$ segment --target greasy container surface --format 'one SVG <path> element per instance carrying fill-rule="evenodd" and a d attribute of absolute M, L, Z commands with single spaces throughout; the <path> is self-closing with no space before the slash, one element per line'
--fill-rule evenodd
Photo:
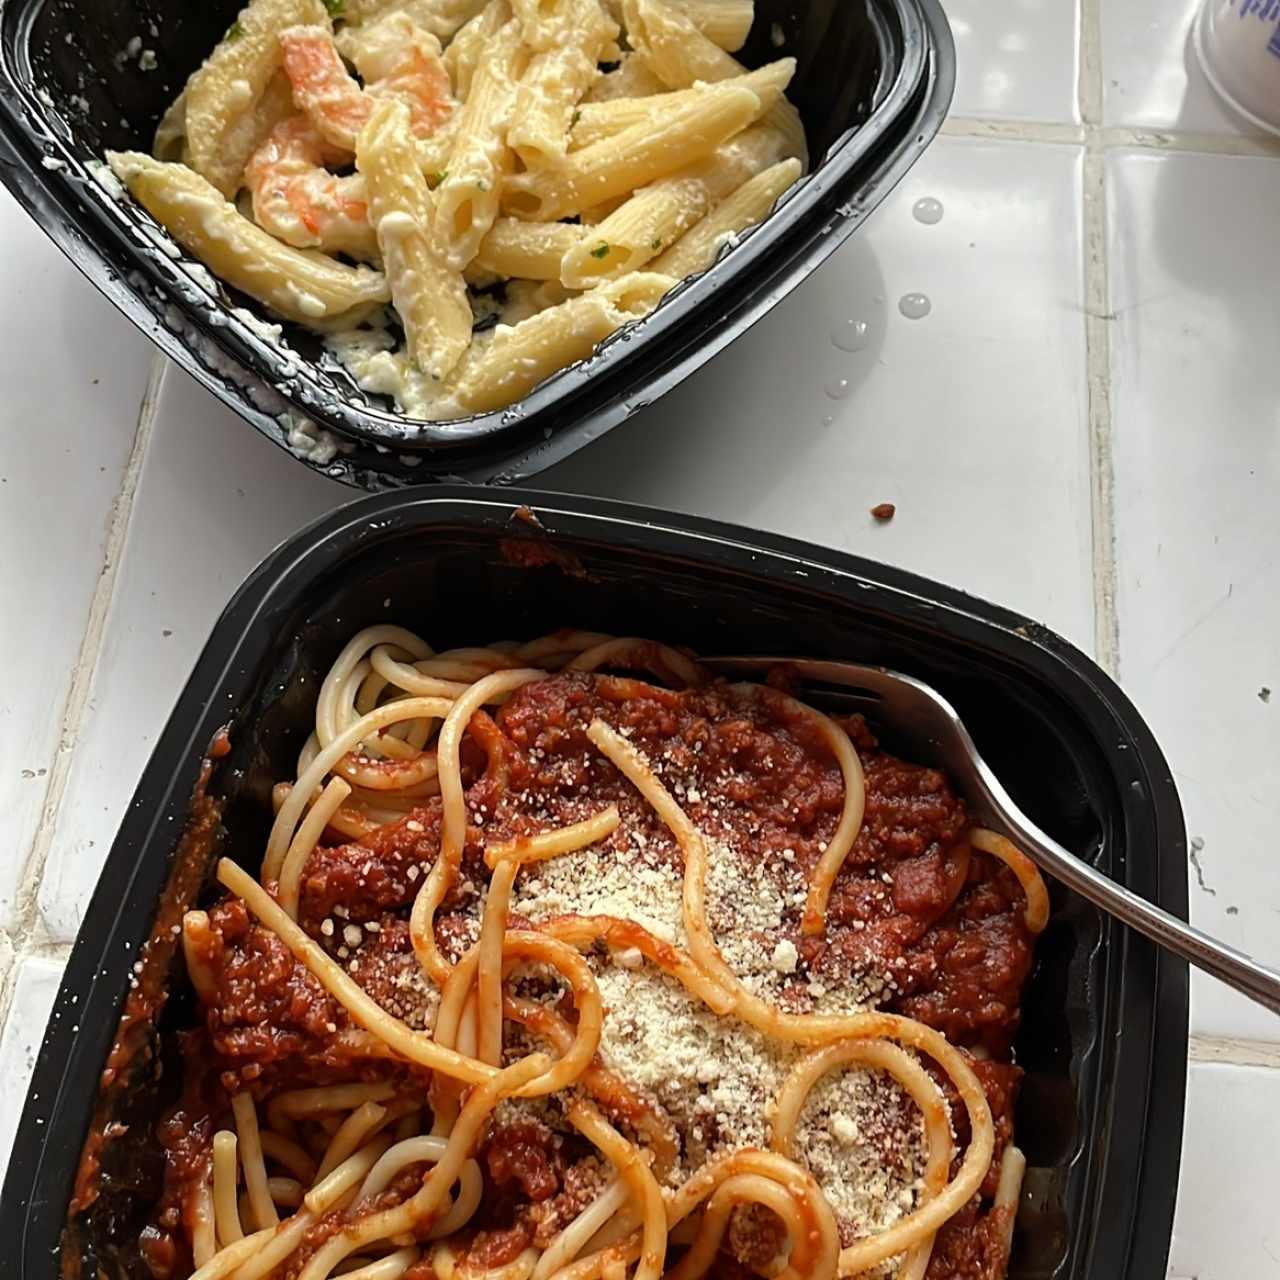
<path fill-rule="evenodd" d="M 614 426 L 670 389 L 755 322 L 852 234 L 937 132 L 951 98 L 955 63 L 950 31 L 935 0 L 757 0 L 755 25 L 739 59 L 754 67 L 786 53 L 799 61 L 790 92 L 804 120 L 815 171 L 784 196 L 774 215 L 712 269 L 672 292 L 652 315 L 610 337 L 591 359 L 556 375 L 517 406 L 445 424 L 413 422 L 391 412 L 388 400 L 361 392 L 309 332 L 285 325 L 286 351 L 232 309 L 255 305 L 166 253 L 175 247 L 140 208 L 112 196 L 85 168 L 109 149 L 149 149 L 161 113 L 235 18 L 239 0 L 173 5 L 157 0 L 6 0 L 0 10 L 0 179 L 77 266 L 166 353 L 274 442 L 334 477 L 375 490 L 444 477 L 509 483 L 532 476 Z M 156 59 L 143 70 L 143 50 Z"/>
<path fill-rule="evenodd" d="M 34 1074 L 0 1207 L 0 1226 L 10 1252 L 7 1276 L 46 1280 L 63 1231 L 72 1182 L 130 972 L 176 863 L 173 856 L 205 750 L 220 727 L 229 724 L 231 752 L 214 766 L 208 793 L 224 801 L 221 845 L 254 868 L 268 832 L 272 782 L 291 777 L 323 674 L 349 635 L 374 621 L 402 621 L 438 647 L 531 637 L 563 625 L 651 636 L 706 653 L 799 653 L 888 665 L 930 682 L 955 703 L 982 751 L 1020 805 L 1058 839 L 1137 892 L 1185 916 L 1185 829 L 1168 767 L 1134 707 L 1098 668 L 1054 634 L 1016 615 L 896 570 L 812 546 L 697 519 L 585 498 L 534 494 L 484 497 L 460 488 L 367 498 L 327 517 L 271 554 L 220 618 L 159 742 L 119 831 L 70 960 Z M 1187 1047 L 1186 968 L 1054 885 L 1052 922 L 1042 936 L 1016 1050 L 1027 1075 L 1016 1122 L 1029 1161 L 1011 1274 L 1017 1280 L 1164 1280 L 1180 1153 Z M 83 1274 L 140 1280 L 148 1273 L 127 1247 L 157 1189 L 158 1162 L 151 1126 L 177 1088 L 171 1033 L 192 1014 L 185 976 L 177 967 L 160 1030 L 105 1116 L 131 1125 L 103 1166 L 109 1174 L 101 1200 L 77 1223 L 73 1251 L 86 1256 Z M 875 726 L 892 750 L 891 725 Z"/>

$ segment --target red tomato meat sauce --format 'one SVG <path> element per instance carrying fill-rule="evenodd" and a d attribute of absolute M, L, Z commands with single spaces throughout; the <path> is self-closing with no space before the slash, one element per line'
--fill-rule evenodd
<path fill-rule="evenodd" d="M 602 856 L 627 860 L 642 848 L 646 866 L 682 877 L 683 856 L 656 812 L 585 736 L 597 717 L 615 728 L 677 785 L 679 803 L 707 839 L 753 851 L 789 891 L 807 882 L 839 820 L 845 793 L 841 771 L 810 720 L 769 689 L 747 703 L 720 685 L 675 692 L 628 677 L 564 672 L 523 687 L 495 712 L 474 715 L 461 754 L 469 823 L 459 880 L 436 916 L 437 944 L 453 962 L 474 942 L 487 878 L 484 845 L 581 821 L 616 803 L 622 823 L 602 844 Z M 784 1009 L 807 1012 L 816 989 L 837 990 L 875 977 L 882 994 L 873 1005 L 927 1023 L 966 1051 L 988 1097 L 996 1128 L 996 1159 L 982 1192 L 941 1229 L 935 1243 L 927 1280 L 993 1280 L 1004 1273 L 1004 1224 L 991 1203 L 1000 1156 L 1011 1135 L 1020 1071 L 1012 1062 L 1012 1044 L 1034 952 L 1018 881 L 1001 862 L 968 849 L 966 811 L 942 773 L 886 755 L 860 719 L 845 722 L 865 771 L 866 805 L 861 831 L 833 887 L 823 934 L 803 937 L 791 920 L 758 940 L 766 954 L 785 938 L 796 945 L 795 971 L 782 977 L 776 998 Z M 391 1082 L 401 1096 L 425 1097 L 430 1076 L 376 1051 L 319 983 L 237 899 L 223 896 L 212 903 L 203 957 L 217 989 L 194 1027 L 183 1033 L 184 1091 L 181 1103 L 155 1127 L 166 1156 L 164 1191 L 141 1250 L 157 1280 L 181 1280 L 193 1268 L 182 1216 L 192 1188 L 208 1176 L 212 1133 L 228 1121 L 229 1095 L 247 1089 L 263 1108 L 281 1090 L 355 1081 Z M 433 797 L 355 842 L 328 832 L 306 865 L 298 922 L 382 1007 L 415 1028 L 430 1030 L 437 996 L 414 956 L 408 925 L 411 906 L 440 849 L 441 801 Z M 486 1184 L 480 1207 L 465 1230 L 465 1259 L 474 1269 L 500 1267 L 531 1246 L 544 1247 L 613 1177 L 593 1148 L 551 1112 L 508 1113 L 499 1108 L 476 1154 Z M 967 1138 L 966 1114 L 940 1071 L 933 1072 L 951 1100 L 958 1161 Z M 422 1184 L 421 1165 L 384 1190 L 376 1203 L 393 1204 Z M 718 1276 L 750 1276 L 729 1232 Z M 610 1118 L 623 1127 L 662 1107 L 640 1089 L 631 1114 Z M 312 1227 L 304 1254 L 318 1247 L 338 1226 L 335 1212 Z M 425 1251 L 407 1280 L 429 1280 L 434 1274 Z M 256 867 L 260 850 L 227 849 L 243 866 Z M 557 1010 L 572 1021 L 573 1003 L 564 999 Z M 514 916 L 508 924 L 535 928 L 538 922 Z M 672 1120 L 681 1148 L 690 1137 Z"/>

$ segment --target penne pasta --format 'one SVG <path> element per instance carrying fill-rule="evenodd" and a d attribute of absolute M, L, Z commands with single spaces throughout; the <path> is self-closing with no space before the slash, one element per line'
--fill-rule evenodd
<path fill-rule="evenodd" d="M 264 127 L 253 118 L 266 91 L 283 64 L 278 33 L 295 24 L 330 24 L 323 0 L 251 0 L 201 67 L 190 77 L 185 92 L 185 127 L 189 165 L 225 196 L 234 195 L 251 154 L 276 120 Z"/>
<path fill-rule="evenodd" d="M 615 135 L 636 124 L 649 121 L 655 113 L 691 101 L 705 90 L 699 87 L 634 98 L 622 98 L 609 101 L 584 103 L 576 110 L 570 136 L 570 147 L 576 149 Z M 755 71 L 719 83 L 748 88 L 758 95 L 767 111 L 783 95 L 794 74 L 796 60 L 788 58 L 777 61 Z"/>
<path fill-rule="evenodd" d="M 587 102 L 605 102 L 620 98 L 639 98 L 666 91 L 669 87 L 649 69 L 644 55 L 631 51 L 624 54 L 615 68 L 599 76 L 583 99 Z"/>
<path fill-rule="evenodd" d="M 742 76 L 744 69 L 735 59 L 700 32 L 689 16 L 661 0 L 622 0 L 628 35 L 634 47 L 643 53 L 650 70 L 671 89 L 684 89 L 700 82 L 713 83 Z M 769 108 L 768 121 L 788 139 L 790 151 L 807 167 L 808 158 L 803 127 L 795 108 L 781 97 Z"/>
<path fill-rule="evenodd" d="M 441 380 L 455 367 L 471 340 L 472 315 L 461 273 L 448 267 L 432 231 L 433 198 L 418 167 L 409 124 L 410 112 L 403 103 L 385 99 L 378 101 L 357 141 L 356 160 L 368 188 L 369 214 L 382 255 L 392 300 L 404 326 L 409 353 L 418 369 Z"/>
<path fill-rule="evenodd" d="M 253 108 L 241 114 L 228 133 L 225 144 L 227 154 L 247 157 L 243 164 L 236 160 L 242 173 L 233 183 L 237 188 L 247 181 L 247 170 L 254 156 L 276 126 L 291 116 L 294 110 L 290 85 L 283 71 L 277 71 L 272 77 L 262 95 Z M 181 151 L 175 156 L 172 139 L 166 147 L 166 154 L 156 157 L 163 159 L 179 159 L 189 167 L 193 167 L 190 144 L 185 131 L 185 111 L 182 121 L 183 133 L 180 141 Z"/>
<path fill-rule="evenodd" d="M 777 163 L 743 184 L 696 224 L 669 249 L 649 263 L 650 269 L 678 278 L 704 271 L 713 265 L 719 252 L 732 237 L 766 218 L 780 196 L 798 180 L 802 172 L 800 161 L 792 157 Z"/>
<path fill-rule="evenodd" d="M 113 173 L 184 249 L 193 254 L 221 279 L 288 318 L 309 325 L 390 300 L 385 276 L 366 267 L 348 267 L 320 252 L 287 246 L 244 217 L 213 185 L 191 169 L 134 152 L 107 153 Z"/>
<path fill-rule="evenodd" d="M 714 86 L 694 99 L 651 121 L 633 126 L 619 134 L 569 154 L 559 168 L 515 175 L 506 182 L 503 203 L 516 217 L 539 220 L 557 219 L 627 192 L 692 163 L 750 124 L 762 112 L 759 96 L 744 88 Z"/>
<path fill-rule="evenodd" d="M 158 125 L 153 139 L 152 150 L 156 158 L 168 161 L 180 161 L 186 144 L 186 93 L 184 89 L 166 110 Z"/>
<path fill-rule="evenodd" d="M 553 166 L 568 150 L 568 135 L 573 109 L 596 74 L 596 57 L 580 43 L 570 43 L 562 47 L 535 54 L 518 89 L 512 124 L 508 132 L 508 143 L 527 169 Z"/>
<path fill-rule="evenodd" d="M 462 100 L 469 98 L 474 75 L 487 42 L 513 18 L 508 0 L 490 0 L 481 12 L 463 26 L 445 51 L 444 58 L 451 75 L 457 95 Z"/>
<path fill-rule="evenodd" d="M 556 164 L 568 148 L 568 133 L 574 108 L 594 80 L 604 45 L 615 38 L 619 28 L 604 15 L 598 0 L 576 0 L 563 11 L 564 26 L 555 42 L 533 55 L 518 88 L 507 138 L 508 144 L 528 169 Z"/>
<path fill-rule="evenodd" d="M 688 17 L 699 31 L 719 47 L 729 52 L 735 52 L 745 43 L 754 19 L 754 0 L 668 0 L 672 8 Z M 606 0 L 606 6 L 612 17 L 621 23 L 623 19 L 621 0 Z"/>
<path fill-rule="evenodd" d="M 512 19 L 485 42 L 471 85 L 471 92 L 459 114 L 454 143 L 435 198 L 435 234 L 449 264 L 459 272 L 471 260 L 498 213 L 502 178 L 509 166 L 505 134 L 515 96 L 515 81 L 523 68 L 524 56 L 517 23 Z"/>
<path fill-rule="evenodd" d="M 507 284 L 506 299 L 501 311 L 501 320 L 504 325 L 513 326 L 553 306 L 557 306 L 574 296 L 557 281 L 515 280 Z"/>
<path fill-rule="evenodd" d="M 598 225 L 624 204 L 630 198 L 629 194 L 625 193 L 599 203 L 581 211 L 578 216 L 578 224 L 585 227 Z"/>
<path fill-rule="evenodd" d="M 754 6 L 752 0 L 669 0 L 675 8 L 686 15 L 700 32 L 719 47 L 729 52 L 736 52 L 745 43 L 754 19 Z"/>
<path fill-rule="evenodd" d="M 676 281 L 653 273 L 633 273 L 591 292 L 546 309 L 513 326 L 500 325 L 484 353 L 466 360 L 458 372 L 455 395 L 462 406 L 473 413 L 499 407 L 522 397 L 552 373 L 589 355 L 596 344 L 627 322 L 646 316 Z"/>
<path fill-rule="evenodd" d="M 457 31 L 483 9 L 486 0 L 342 0 L 341 17 L 351 30 L 392 13 L 404 13 L 418 26 L 443 41 L 451 39 Z"/>
<path fill-rule="evenodd" d="M 605 48 L 616 40 L 620 30 L 617 22 L 601 8 L 598 0 L 594 4 L 588 0 L 511 0 L 513 12 L 520 25 L 521 37 L 527 47 L 535 51 L 551 50 L 578 38 L 583 31 L 596 42 L 597 56 L 602 60 L 608 60 L 607 54 L 615 50 Z"/>
<path fill-rule="evenodd" d="M 560 278 L 567 288 L 586 289 L 603 281 L 642 267 L 707 214 L 714 205 L 747 180 L 782 157 L 779 135 L 767 126 L 756 125 L 691 166 L 639 190 L 599 223 L 564 255 Z"/>
<path fill-rule="evenodd" d="M 525 280 L 560 280 L 562 260 L 582 239 L 582 228 L 566 223 L 533 223 L 505 217 L 497 219 L 479 247 L 472 266 L 493 276 Z"/>

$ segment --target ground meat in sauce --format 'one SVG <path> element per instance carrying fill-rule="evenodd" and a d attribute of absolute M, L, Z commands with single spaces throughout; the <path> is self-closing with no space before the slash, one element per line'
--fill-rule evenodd
<path fill-rule="evenodd" d="M 767 854 L 789 851 L 788 874 L 806 880 L 836 828 L 843 802 L 843 779 L 812 723 L 775 696 L 744 704 L 717 687 L 675 693 L 622 677 L 563 673 L 520 689 L 495 715 L 476 717 L 462 755 L 470 819 L 459 880 L 437 916 L 437 942 L 454 959 L 473 942 L 485 880 L 483 844 L 578 821 L 615 802 L 623 821 L 604 846 L 621 856 L 638 830 L 676 878 L 683 872 L 679 851 L 650 807 L 585 738 L 587 725 L 600 716 L 651 758 L 660 759 L 689 780 L 681 805 L 708 838 Z M 870 968 L 892 977 L 883 1007 L 919 1019 L 993 1058 L 975 1063 L 998 1127 L 996 1161 L 1009 1138 L 1019 1070 L 1006 1062 L 1033 953 L 1017 882 L 1005 867 L 964 847 L 965 811 L 942 773 L 897 760 L 880 750 L 859 720 L 850 723 L 867 781 L 862 829 L 833 890 L 825 935 L 798 940 L 806 971 L 831 986 Z M 212 908 L 210 964 L 218 988 L 197 1048 L 225 1091 L 248 1087 L 261 1098 L 280 1088 L 387 1075 L 386 1062 L 363 1056 L 343 1011 L 270 933 L 253 923 L 243 905 L 231 899 Z M 300 923 L 384 1008 L 426 1026 L 432 992 L 414 958 L 406 924 L 409 908 L 440 847 L 440 801 L 435 798 L 361 840 L 318 848 L 309 861 L 301 889 Z M 593 1157 L 581 1166 L 561 1148 L 562 1137 L 541 1124 L 494 1129 L 479 1152 L 487 1190 L 468 1253 L 475 1265 L 501 1266 L 532 1243 L 543 1245 L 596 1195 L 602 1179 Z M 983 1205 L 975 1205 L 940 1232 L 929 1280 L 980 1280 L 998 1273 L 1000 1231 Z M 169 1151 L 176 1173 L 166 1198 L 171 1206 L 207 1146 L 209 1118 L 182 1112 Z M 334 1228 L 326 1219 L 313 1228 L 310 1245 L 317 1248 Z M 964 1110 L 952 1099 L 959 1140 L 966 1139 Z M 401 1073 L 401 1083 L 424 1090 L 427 1079 Z"/>
<path fill-rule="evenodd" d="M 1001 1280 L 1005 1272 L 1005 1234 L 1007 1226 L 1006 1210 L 986 1209 L 975 1199 L 963 1208 L 941 1228 L 936 1237 L 929 1265 L 926 1272 L 926 1280 Z"/>

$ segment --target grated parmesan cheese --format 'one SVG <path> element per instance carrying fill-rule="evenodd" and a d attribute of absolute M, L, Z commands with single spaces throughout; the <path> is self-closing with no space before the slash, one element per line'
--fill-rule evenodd
<path fill-rule="evenodd" d="M 772 1102 L 804 1049 L 771 1039 L 739 1021 L 716 1015 L 632 947 L 588 954 L 605 1010 L 598 1058 L 668 1120 L 679 1137 L 679 1155 L 666 1180 L 673 1188 L 716 1156 L 747 1147 L 769 1147 Z M 889 973 L 824 971 L 799 931 L 807 885 L 799 825 L 772 849 L 732 807 L 733 776 L 711 776 L 695 742 L 650 746 L 649 762 L 701 832 L 709 855 L 706 892 L 709 925 L 727 963 L 747 988 L 777 1007 L 794 1012 L 857 1012 L 877 1007 L 893 986 Z M 923 1123 L 912 1101 L 886 1074 L 853 1067 L 831 1073 L 815 1085 L 797 1123 L 795 1157 L 816 1177 L 836 1215 L 843 1244 L 890 1227 L 919 1202 L 926 1153 Z M 635 922 L 670 944 L 687 947 L 682 908 L 682 857 L 673 837 L 648 806 L 631 797 L 619 802 L 624 820 L 605 842 L 523 867 L 512 890 L 510 913 L 537 923 L 566 914 L 607 915 Z M 431 1028 L 440 997 L 409 949 L 387 953 L 375 944 L 388 925 L 347 923 L 347 909 L 337 904 L 320 928 L 349 960 L 348 969 L 383 1007 L 416 1028 Z M 537 828 L 577 819 L 587 786 L 575 758 L 529 745 L 539 776 L 538 793 L 505 795 L 498 806 L 467 797 L 471 823 L 487 831 L 515 822 Z M 455 886 L 446 917 L 436 917 L 442 953 L 455 962 L 478 937 L 486 887 L 475 872 Z M 559 1097 L 502 1102 L 495 1125 L 534 1117 L 560 1135 L 571 1131 Z M 564 994 L 557 975 L 536 965 L 521 969 L 511 979 L 519 994 L 555 1006 Z M 510 1062 L 541 1046 L 515 1023 L 504 1027 L 504 1057 Z M 739 1213 L 728 1238 L 747 1250 L 752 1225 Z M 422 873 L 410 862 L 403 874 L 411 885 Z M 423 824 L 410 818 L 405 828 L 418 834 Z"/>

